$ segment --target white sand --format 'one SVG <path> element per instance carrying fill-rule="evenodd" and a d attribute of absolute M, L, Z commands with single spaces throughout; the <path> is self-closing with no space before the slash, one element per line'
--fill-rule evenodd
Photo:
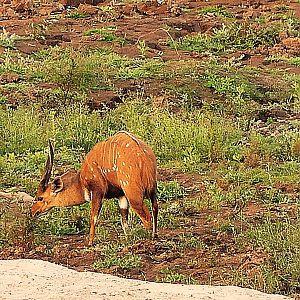
<path fill-rule="evenodd" d="M 157 283 L 125 279 L 105 274 L 89 272 L 79 272 L 51 263 L 43 261 L 42 260 L 0 260 L 0 299 L 31 299 L 45 299 L 49 300 L 54 299 L 115 299 L 168 300 L 183 300 L 187 299 L 208 300 L 275 300 L 292 299 L 284 296 L 265 294 L 254 290 L 230 286 L 185 285 Z"/>

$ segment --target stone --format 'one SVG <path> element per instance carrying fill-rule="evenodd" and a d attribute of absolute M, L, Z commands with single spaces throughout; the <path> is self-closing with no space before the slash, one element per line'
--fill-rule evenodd
<path fill-rule="evenodd" d="M 68 6 L 77 7 L 81 4 L 83 4 L 96 5 L 102 2 L 105 2 L 102 0 L 59 0 L 59 3 L 65 6 Z"/>
<path fill-rule="evenodd" d="M 282 39 L 282 44 L 287 47 L 290 48 L 295 48 L 299 49 L 300 47 L 300 38 L 287 38 L 283 40 Z"/>
<path fill-rule="evenodd" d="M 58 13 L 64 10 L 64 9 L 63 5 L 59 4 L 55 4 L 57 5 L 45 5 L 41 6 L 41 8 L 39 10 L 39 15 L 44 16 L 56 13 Z"/>
<path fill-rule="evenodd" d="M 13 0 L 12 2 L 12 6 L 13 10 L 17 13 L 22 13 L 26 11 L 29 11 L 33 9 L 33 2 L 30 0 Z"/>
<path fill-rule="evenodd" d="M 78 10 L 81 14 L 82 13 L 90 15 L 94 15 L 98 13 L 98 8 L 95 6 L 88 4 L 80 4 L 78 8 Z"/>
<path fill-rule="evenodd" d="M 11 4 L 11 0 L 0 0 L 0 5 Z"/>

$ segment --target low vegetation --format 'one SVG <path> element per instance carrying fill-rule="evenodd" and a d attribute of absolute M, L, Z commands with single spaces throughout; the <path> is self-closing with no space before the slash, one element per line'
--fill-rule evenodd
<path fill-rule="evenodd" d="M 112 47 L 122 48 L 133 42 L 119 35 L 117 26 L 93 27 L 83 32 L 81 37 L 101 41 L 101 47 L 94 48 L 52 47 L 29 54 L 20 53 L 15 46 L 18 36 L 4 32 L 0 36 L 0 44 L 4 50 L 0 53 L 0 189 L 7 191 L 22 190 L 34 195 L 47 155 L 48 139 L 53 139 L 55 146 L 54 176 L 70 168 L 79 169 L 83 158 L 93 145 L 120 130 L 132 131 L 152 147 L 157 156 L 159 168 L 158 194 L 160 201 L 159 223 L 160 239 L 154 242 L 131 211 L 129 218 L 131 226 L 129 236 L 125 237 L 121 228 L 117 200 L 105 201 L 97 229 L 95 247 L 87 248 L 82 245 L 89 229 L 89 203 L 73 208 L 54 209 L 37 220 L 30 217 L 27 204 L 17 200 L 0 199 L 0 257 L 42 257 L 79 267 L 78 258 L 85 258 L 90 269 L 124 276 L 161 282 L 196 284 L 232 284 L 259 289 L 271 293 L 294 295 L 299 294 L 299 193 L 300 147 L 299 123 L 300 100 L 300 76 L 287 70 L 268 67 L 256 67 L 244 63 L 245 56 L 265 47 L 269 49 L 281 42 L 283 33 L 292 38 L 299 38 L 299 22 L 283 4 L 276 8 L 276 17 L 262 16 L 241 21 L 226 6 L 207 7 L 194 12 L 199 17 L 216 19 L 222 24 L 205 33 L 188 34 L 178 39 L 172 38 L 163 46 L 177 51 L 194 52 L 203 55 L 204 59 L 162 59 L 158 56 L 150 57 L 151 49 L 143 39 L 134 42 L 138 53 L 135 58 L 122 55 Z M 299 67 L 299 58 L 295 55 L 266 55 L 264 62 Z M 80 21 L 91 17 L 71 10 L 65 18 Z M 103 93 L 114 94 L 109 103 L 96 102 Z M 111 11 L 110 7 L 101 9 Z M 107 48 L 102 47 L 105 41 Z"/>
<path fill-rule="evenodd" d="M 279 14 L 276 18 L 267 16 L 254 19 L 247 18 L 242 22 L 234 18 L 234 16 L 223 7 L 212 7 L 208 6 L 198 12 L 203 15 L 208 15 L 216 17 L 222 17 L 223 21 L 221 26 L 213 27 L 210 33 L 202 33 L 186 36 L 176 41 L 172 40 L 168 41 L 169 45 L 178 49 L 202 53 L 211 53 L 218 55 L 228 52 L 233 52 L 241 50 L 256 49 L 260 47 L 268 47 L 273 46 L 280 41 L 280 35 L 283 33 L 290 37 L 299 37 L 299 33 L 300 21 L 291 14 Z M 281 10 L 276 11 L 281 13 Z"/>

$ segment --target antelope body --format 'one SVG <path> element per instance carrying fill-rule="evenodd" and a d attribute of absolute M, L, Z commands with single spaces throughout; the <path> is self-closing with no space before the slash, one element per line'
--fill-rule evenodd
<path fill-rule="evenodd" d="M 90 200 L 91 204 L 89 244 L 93 243 L 95 232 L 95 228 L 102 204 L 102 199 L 118 198 L 119 202 L 121 217 L 121 221 L 124 232 L 126 233 L 129 205 L 137 213 L 146 229 L 150 229 L 151 225 L 151 218 L 149 210 L 143 201 L 144 197 L 150 198 L 152 204 L 153 226 L 153 231 L 154 237 L 157 233 L 157 221 L 158 207 L 156 195 L 157 175 L 156 157 L 150 147 L 133 135 L 125 131 L 120 131 L 113 136 L 102 142 L 97 143 L 87 155 L 83 163 L 79 172 L 72 171 L 68 171 L 62 175 L 57 177 L 50 183 L 49 182 L 53 165 L 54 152 L 51 144 L 49 141 L 50 151 L 46 164 L 46 168 L 38 189 L 34 203 L 31 210 L 33 216 L 43 213 L 54 207 L 60 207 L 78 205 Z"/>

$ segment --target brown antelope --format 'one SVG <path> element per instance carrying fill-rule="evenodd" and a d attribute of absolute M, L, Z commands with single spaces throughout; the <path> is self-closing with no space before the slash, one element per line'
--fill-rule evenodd
<path fill-rule="evenodd" d="M 87 201 L 91 200 L 89 245 L 92 245 L 95 234 L 95 228 L 102 204 L 103 198 L 118 198 L 121 216 L 121 224 L 126 235 L 128 216 L 128 203 L 133 210 L 137 213 L 146 229 L 150 229 L 151 225 L 151 218 L 150 213 L 147 207 L 144 203 L 144 197 L 150 198 L 152 204 L 153 226 L 153 235 L 157 236 L 157 221 L 158 207 L 156 195 L 157 175 L 156 157 L 150 147 L 133 135 L 125 131 L 120 131 L 113 136 L 102 142 L 97 143 L 87 155 L 83 163 L 79 172 L 72 171 L 68 171 L 62 175 L 57 177 L 50 183 L 49 182 L 53 165 L 54 155 L 53 148 L 49 140 L 49 153 L 44 174 L 39 185 L 34 203 L 31 209 L 32 215 L 35 216 L 45 212 L 54 207 L 61 207 L 79 205 Z"/>

